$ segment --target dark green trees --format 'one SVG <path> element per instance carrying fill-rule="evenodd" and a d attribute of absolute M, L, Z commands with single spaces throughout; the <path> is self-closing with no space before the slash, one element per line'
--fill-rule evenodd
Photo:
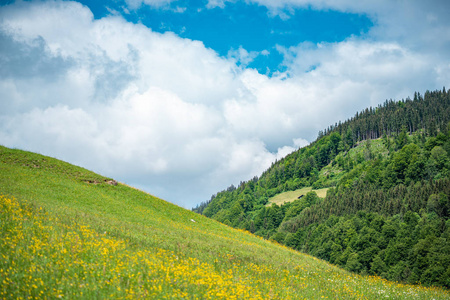
<path fill-rule="evenodd" d="M 450 220 L 450 93 L 444 91 L 426 92 L 424 96 L 416 93 L 413 100 L 409 99 L 397 102 L 390 100 L 375 108 L 369 108 L 356 114 L 353 118 L 330 127 L 320 133 L 316 141 L 276 162 L 259 177 L 232 187 L 213 196 L 211 200 L 198 206 L 193 210 L 234 227 L 245 229 L 261 236 L 311 254 L 354 272 L 379 275 L 392 280 L 450 287 Z M 315 188 L 330 187 L 325 199 L 320 199 L 313 193 L 289 203 L 266 206 L 268 199 L 276 194 L 309 186 Z"/>

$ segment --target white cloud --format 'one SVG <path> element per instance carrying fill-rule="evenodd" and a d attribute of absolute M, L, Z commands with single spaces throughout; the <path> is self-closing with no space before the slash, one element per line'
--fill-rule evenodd
<path fill-rule="evenodd" d="M 410 96 L 416 90 L 440 88 L 450 82 L 450 62 L 447 54 L 433 55 L 427 49 L 390 40 L 360 39 L 350 38 L 340 43 L 301 44 L 292 48 L 277 47 L 284 55 L 287 72 L 268 77 L 245 67 L 257 55 L 267 55 L 267 52 L 255 53 L 240 48 L 225 58 L 206 48 L 202 42 L 183 39 L 172 33 L 159 34 L 140 24 L 132 24 L 117 15 L 95 20 L 90 10 L 76 2 L 20 2 L 0 9 L 0 140 L 2 144 L 52 155 L 129 183 L 185 207 L 191 207 L 227 186 L 260 174 L 274 161 L 314 139 L 318 131 L 335 122 L 346 119 L 369 105 L 376 105 L 386 99 Z M 444 26 L 439 13 L 426 18 L 436 28 Z M 149 5 L 163 5 L 171 1 L 144 1 Z M 337 2 L 344 9 L 353 9 L 351 2 Z M 138 7 L 143 1 L 127 1 L 132 6 Z M 395 35 L 405 35 L 399 29 Z M 373 29 L 372 36 L 379 34 Z"/>
<path fill-rule="evenodd" d="M 285 50 L 285 62 L 292 76 L 297 78 L 301 76 L 309 80 L 318 79 L 330 81 L 329 86 L 344 80 L 358 84 L 368 83 L 377 88 L 389 89 L 396 95 L 395 89 L 400 86 L 404 86 L 408 82 L 414 81 L 414 86 L 420 87 L 424 83 L 429 84 L 431 78 L 437 77 L 430 65 L 438 63 L 437 59 L 427 54 L 412 52 L 396 43 L 376 42 L 367 42 L 351 39 L 340 43 L 330 44 L 323 43 L 316 45 L 301 45 Z M 436 81 L 433 85 L 438 84 Z"/>
<path fill-rule="evenodd" d="M 257 51 L 251 51 L 249 52 L 241 46 L 237 49 L 230 49 L 228 53 L 228 58 L 230 59 L 234 59 L 241 67 L 245 67 L 253 61 L 258 55 L 262 54 L 262 51 L 261 53 Z"/>

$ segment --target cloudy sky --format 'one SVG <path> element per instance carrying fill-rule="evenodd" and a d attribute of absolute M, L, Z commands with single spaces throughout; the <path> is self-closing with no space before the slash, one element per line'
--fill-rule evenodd
<path fill-rule="evenodd" d="M 228 186 L 261 174 L 273 161 L 314 140 L 319 130 L 352 116 L 357 111 L 393 99 L 412 97 L 415 91 L 423 92 L 450 86 L 450 1 L 332 0 L 111 0 L 107 1 L 0 1 L 0 144 L 56 157 L 137 187 L 188 209 Z"/>

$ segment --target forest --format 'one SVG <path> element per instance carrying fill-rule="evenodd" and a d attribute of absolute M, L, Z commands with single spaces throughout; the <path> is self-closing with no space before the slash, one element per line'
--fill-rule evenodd
<path fill-rule="evenodd" d="M 450 288 L 450 104 L 450 93 L 444 89 L 435 91 L 427 91 L 423 96 L 416 91 L 414 98 L 398 101 L 388 100 L 374 108 L 370 107 L 358 113 L 351 119 L 337 123 L 319 132 L 317 139 L 308 146 L 301 148 L 275 163 L 260 176 L 241 183 L 238 187 L 232 186 L 212 196 L 210 200 L 197 206 L 194 211 L 233 227 L 243 229 L 260 236 L 328 261 L 356 273 L 378 275 L 389 280 Z M 271 197 L 287 191 L 294 191 L 305 187 L 328 188 L 326 198 L 321 198 L 313 191 L 298 199 L 280 204 L 270 203 Z"/>

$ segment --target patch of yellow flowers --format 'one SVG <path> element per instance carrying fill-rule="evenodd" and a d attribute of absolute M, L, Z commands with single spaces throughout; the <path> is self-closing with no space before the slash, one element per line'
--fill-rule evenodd
<path fill-rule="evenodd" d="M 263 299 L 259 291 L 254 291 L 246 278 L 236 279 L 236 272 L 232 269 L 217 271 L 214 266 L 189 257 L 180 257 L 169 251 L 161 249 L 136 250 L 128 249 L 124 241 L 98 233 L 87 227 L 76 223 L 69 225 L 57 219 L 53 219 L 41 209 L 22 204 L 12 197 L 0 196 L 0 234 L 0 298 L 24 298 L 28 299 L 55 298 L 125 298 L 134 299 L 138 298 L 231 299 Z"/>

